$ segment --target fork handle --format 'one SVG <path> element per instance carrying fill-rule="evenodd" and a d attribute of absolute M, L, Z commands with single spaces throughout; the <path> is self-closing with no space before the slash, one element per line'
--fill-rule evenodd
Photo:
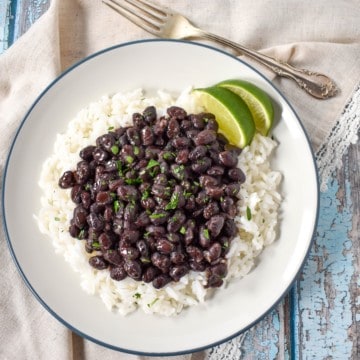
<path fill-rule="evenodd" d="M 260 53 L 214 34 L 198 29 L 199 31 L 198 36 L 204 39 L 210 40 L 233 49 L 255 60 L 270 69 L 278 75 L 284 77 L 292 79 L 304 90 L 311 95 L 319 99 L 326 99 L 335 95 L 338 90 L 336 85 L 330 78 L 325 75 L 305 69 L 296 68 L 285 62 Z"/>

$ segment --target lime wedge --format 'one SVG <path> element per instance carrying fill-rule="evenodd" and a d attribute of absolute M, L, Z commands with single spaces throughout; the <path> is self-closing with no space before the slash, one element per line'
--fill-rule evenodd
<path fill-rule="evenodd" d="M 228 140 L 232 144 L 241 148 L 243 148 L 251 142 L 255 132 L 255 125 L 250 110 L 244 101 L 237 95 L 231 91 L 225 88 L 216 86 L 202 89 L 194 89 L 200 96 L 200 100 L 207 111 L 215 115 L 217 121 L 219 126 L 219 130 Z"/>
<path fill-rule="evenodd" d="M 246 81 L 240 80 L 225 80 L 216 85 L 217 86 L 230 90 L 239 96 L 245 101 L 249 108 L 253 117 L 255 124 L 257 130 L 264 136 L 268 135 L 271 128 L 273 124 L 274 116 L 274 112 L 272 103 L 268 95 L 262 90 L 253 84 Z"/>

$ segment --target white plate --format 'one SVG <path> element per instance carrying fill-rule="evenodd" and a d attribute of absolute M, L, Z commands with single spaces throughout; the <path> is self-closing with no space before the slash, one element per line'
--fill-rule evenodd
<path fill-rule="evenodd" d="M 84 337 L 111 348 L 133 353 L 160 354 L 173 354 L 190 352 L 218 344 L 244 331 L 265 315 L 286 293 L 297 275 L 307 255 L 317 222 L 319 199 L 317 174 L 313 154 L 303 128 L 293 109 L 277 89 L 258 72 L 240 60 L 223 52 L 207 46 L 183 41 L 152 40 L 127 43 L 105 50 L 80 62 L 57 79 L 40 95 L 22 122 L 10 151 L 5 171 L 3 193 L 3 212 L 5 228 L 11 253 L 26 283 L 43 306 L 67 326 Z M 68 120 L 89 103 L 98 100 L 102 95 L 141 87 L 148 91 L 159 89 L 177 92 L 191 85 L 199 87 L 207 86 L 228 78 L 247 79 L 265 90 L 274 99 L 276 122 L 273 134 L 280 144 L 273 162 L 274 168 L 280 170 L 284 177 L 282 188 L 283 198 L 279 239 L 262 253 L 255 269 L 247 277 L 233 282 L 204 306 L 193 307 L 172 318 L 167 318 L 144 314 L 140 311 L 125 317 L 109 312 L 98 298 L 86 294 L 80 287 L 79 278 L 61 256 L 56 255 L 49 239 L 40 233 L 33 217 L 40 207 L 40 190 L 37 184 L 42 163 L 52 152 L 56 134 L 65 130 Z"/>

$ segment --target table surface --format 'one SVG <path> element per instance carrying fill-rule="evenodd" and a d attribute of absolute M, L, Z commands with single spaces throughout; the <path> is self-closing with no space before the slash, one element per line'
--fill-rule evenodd
<path fill-rule="evenodd" d="M 288 294 L 278 306 L 262 320 L 244 334 L 241 348 L 244 359 L 360 359 L 359 261 L 360 257 L 359 236 L 359 197 L 360 191 L 359 176 L 360 146 L 359 142 L 351 146 L 343 158 L 343 166 L 331 178 L 328 183 L 328 191 L 320 195 L 320 216 L 315 240 L 309 257 L 298 279 Z M 0 54 L 4 51 L 36 21 L 49 6 L 49 0 L 0 0 Z"/>

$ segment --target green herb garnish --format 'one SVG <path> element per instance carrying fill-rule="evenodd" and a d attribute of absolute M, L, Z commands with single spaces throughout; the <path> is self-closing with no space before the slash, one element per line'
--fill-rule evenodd
<path fill-rule="evenodd" d="M 128 164 L 132 164 L 134 160 L 134 158 L 133 157 L 128 155 L 128 156 L 125 157 L 125 159 Z"/>
<path fill-rule="evenodd" d="M 111 148 L 111 152 L 115 155 L 117 155 L 119 152 L 119 147 L 117 145 L 113 145 Z"/>
<path fill-rule="evenodd" d="M 134 298 L 139 299 L 141 298 L 141 294 L 139 293 L 135 293 L 133 296 Z"/>
<path fill-rule="evenodd" d="M 166 216 L 166 213 L 154 213 L 149 216 L 151 219 L 155 219 L 162 218 Z"/>
<path fill-rule="evenodd" d="M 133 148 L 134 155 L 139 155 L 140 151 L 139 147 L 135 146 Z"/>
<path fill-rule="evenodd" d="M 208 240 L 210 239 L 209 229 L 208 231 L 208 229 L 204 229 L 203 232 L 204 237 Z"/>
<path fill-rule="evenodd" d="M 159 162 L 155 161 L 157 160 L 151 159 L 150 160 L 147 165 L 146 169 L 149 169 L 159 165 Z"/>
<path fill-rule="evenodd" d="M 114 130 L 114 126 L 109 126 L 107 130 L 109 131 Z"/>
<path fill-rule="evenodd" d="M 147 304 L 148 307 L 150 307 L 154 305 L 159 299 L 160 298 L 155 298 L 152 302 Z"/>
<path fill-rule="evenodd" d="M 114 212 L 117 213 L 119 211 L 120 207 L 119 201 L 117 200 L 115 200 L 113 204 Z"/>
<path fill-rule="evenodd" d="M 172 210 L 176 209 L 179 203 L 179 194 L 175 192 L 173 192 L 170 199 L 169 203 L 165 206 L 165 210 Z"/>
<path fill-rule="evenodd" d="M 99 250 L 101 247 L 100 243 L 96 241 L 97 242 L 93 242 L 92 244 L 92 248 L 96 250 Z"/>
<path fill-rule="evenodd" d="M 252 217 L 251 210 L 247 205 L 246 212 L 246 217 L 248 221 L 250 221 Z"/>
<path fill-rule="evenodd" d="M 126 184 L 131 185 L 137 185 L 142 183 L 142 182 L 141 178 L 137 178 L 135 179 L 126 179 L 125 182 Z"/>
<path fill-rule="evenodd" d="M 183 226 L 182 226 L 179 231 L 180 233 L 184 235 L 186 232 L 186 228 Z"/>
<path fill-rule="evenodd" d="M 58 217 L 54 217 L 55 222 L 56 221 L 60 221 L 60 218 Z"/>

